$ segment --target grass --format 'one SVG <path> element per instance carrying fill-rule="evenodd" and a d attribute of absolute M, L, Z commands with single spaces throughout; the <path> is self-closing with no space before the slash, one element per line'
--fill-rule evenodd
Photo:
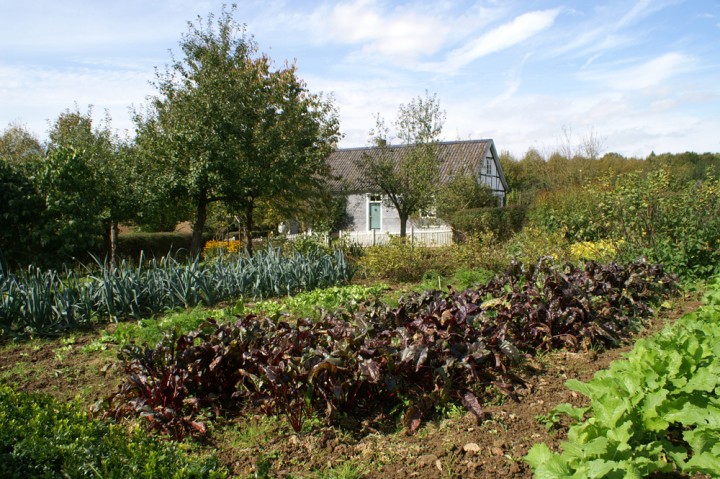
<path fill-rule="evenodd" d="M 359 479 L 364 477 L 365 469 L 362 465 L 351 461 L 347 461 L 339 465 L 330 468 L 318 474 L 317 479 Z"/>
<path fill-rule="evenodd" d="M 221 435 L 221 440 L 234 449 L 243 450 L 266 444 L 284 425 L 281 418 L 266 416 L 251 416 L 237 423 L 236 427 L 229 428 L 225 428 Z"/>
<path fill-rule="evenodd" d="M 445 291 L 448 286 L 452 286 L 455 290 L 461 291 L 471 287 L 477 284 L 483 284 L 493 279 L 495 273 L 480 268 L 474 269 L 464 269 L 456 271 L 450 276 L 443 276 L 433 271 L 425 273 L 422 281 L 412 288 L 414 291 L 421 292 L 429 289 Z"/>

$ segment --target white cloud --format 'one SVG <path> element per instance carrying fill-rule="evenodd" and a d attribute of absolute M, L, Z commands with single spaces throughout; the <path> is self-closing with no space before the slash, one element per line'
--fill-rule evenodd
<path fill-rule="evenodd" d="M 634 4 L 630 11 L 623 16 L 617 24 L 615 28 L 621 28 L 633 24 L 636 20 L 645 16 L 652 5 L 652 0 L 640 0 Z"/>
<path fill-rule="evenodd" d="M 617 90 L 642 90 L 662 85 L 667 80 L 674 76 L 694 70 L 697 66 L 694 57 L 672 52 L 665 54 L 641 64 L 630 67 L 623 67 L 610 71 L 608 64 L 591 71 L 587 71 L 580 74 L 580 78 L 604 83 L 608 86 Z"/>
<path fill-rule="evenodd" d="M 138 106 L 145 101 L 145 97 L 153 92 L 148 82 L 152 77 L 152 70 L 116 70 L 85 68 L 51 69 L 36 66 L 10 67 L 0 65 L 0 102 L 5 110 L 22 112 L 19 118 L 6 118 L 7 121 L 19 121 L 27 125 L 30 130 L 43 138 L 48 126 L 48 122 L 53 121 L 61 112 L 77 103 L 80 109 L 84 110 L 89 104 L 94 106 L 94 114 L 98 119 L 104 116 L 105 110 L 112 116 L 112 128 L 120 130 L 133 129 L 128 109 L 132 103 Z"/>
<path fill-rule="evenodd" d="M 481 57 L 507 49 L 524 41 L 552 26 L 560 11 L 558 9 L 529 12 L 517 17 L 511 21 L 484 34 L 460 48 L 449 53 L 446 63 L 454 69 L 460 68 Z"/>
<path fill-rule="evenodd" d="M 431 15 L 421 14 L 411 8 L 397 8 L 391 12 L 384 11 L 374 0 L 355 0 L 354 2 L 337 4 L 330 10 L 325 7 L 318 9 L 314 14 L 313 24 L 320 27 L 324 35 L 329 40 L 347 44 L 361 44 L 363 52 L 371 54 L 376 53 L 387 56 L 400 56 L 412 58 L 437 52 L 444 42 L 450 26 L 440 18 Z"/>

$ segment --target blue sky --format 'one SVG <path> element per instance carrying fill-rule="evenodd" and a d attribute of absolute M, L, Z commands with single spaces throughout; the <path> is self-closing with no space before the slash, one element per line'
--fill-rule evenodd
<path fill-rule="evenodd" d="M 345 136 L 340 146 L 365 146 L 377 112 L 391 122 L 399 105 L 427 92 L 436 93 L 447 116 L 443 136 L 445 140 L 493 138 L 498 148 L 520 157 L 531 147 L 547 154 L 564 144 L 578 145 L 589 136 L 602 141 L 603 150 L 641 156 L 654 152 L 720 151 L 720 0 L 616 0 L 603 2 L 542 0 L 426 1 L 397 2 L 378 0 L 308 1 L 251 1 L 239 1 L 236 17 L 277 65 L 296 60 L 299 75 L 312 91 L 333 94 Z M 222 1 L 0 0 L 0 129 L 19 122 L 44 140 L 49 122 L 76 103 L 82 112 L 91 105 L 98 120 L 108 111 L 113 129 L 132 130 L 129 106 L 141 106 L 154 91 L 150 83 L 155 69 L 170 62 L 170 50 L 179 55 L 178 43 L 188 21 L 221 10 Z"/>

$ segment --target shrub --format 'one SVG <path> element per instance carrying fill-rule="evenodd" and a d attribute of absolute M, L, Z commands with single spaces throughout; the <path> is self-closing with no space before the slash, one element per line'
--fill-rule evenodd
<path fill-rule="evenodd" d="M 446 274 L 451 271 L 446 262 L 441 260 L 441 256 L 446 253 L 446 249 L 441 247 L 430 247 L 413 244 L 399 237 L 391 237 L 387 244 L 369 247 L 365 249 L 365 254 L 358 262 L 358 266 L 363 273 L 369 277 L 397 282 L 415 282 L 420 280 L 427 271 L 435 271 L 441 274 Z"/>
<path fill-rule="evenodd" d="M 16 392 L 3 385 L 0 389 L 0 475 L 4 478 L 84 478 L 88 477 L 177 478 L 218 478 L 227 476 L 215 459 L 190 458 L 184 455 L 176 445 L 150 438 L 141 429 L 135 428 L 129 435 L 125 427 L 106 421 L 90 419 L 79 404 L 72 402 L 61 403 L 48 396 Z"/>
<path fill-rule="evenodd" d="M 506 253 L 503 244 L 497 240 L 494 234 L 490 231 L 483 233 L 478 233 L 466 236 L 463 242 L 454 244 L 448 248 L 450 252 L 449 257 L 454 270 L 471 269 L 482 269 L 494 272 L 499 272 L 506 268 L 510 262 L 510 259 Z"/>
<path fill-rule="evenodd" d="M 534 226 L 528 226 L 503 245 L 508 257 L 517 259 L 520 263 L 532 263 L 545 256 L 550 257 L 557 261 L 566 261 L 569 257 L 569 244 L 565 236 L 563 231 L 559 231 L 549 232 Z"/>
<path fill-rule="evenodd" d="M 720 270 L 720 180 L 711 177 L 701 182 L 679 182 L 668 171 L 663 169 L 646 175 L 629 174 L 618 177 L 613 180 L 607 179 L 600 186 L 598 196 L 598 212 L 600 221 L 608 227 L 608 235 L 617 245 L 619 240 L 625 241 L 619 249 L 620 258 L 626 260 L 643 256 L 654 262 L 662 263 L 671 271 L 685 277 L 707 277 Z"/>
<path fill-rule="evenodd" d="M 365 254 L 358 261 L 358 267 L 368 277 L 398 282 L 418 282 L 431 272 L 436 275 L 447 276 L 464 269 L 483 269 L 496 272 L 505 268 L 509 263 L 509 259 L 502 246 L 491 232 L 467 235 L 463 243 L 441 246 L 432 246 L 414 245 L 403 241 L 397 237 L 392 238 L 389 244 L 370 247 L 365 249 Z"/>
<path fill-rule="evenodd" d="M 612 240 L 599 240 L 597 241 L 590 241 L 574 243 L 570 245 L 570 258 L 575 261 L 585 261 L 590 260 L 602 263 L 607 263 L 617 260 L 618 248 L 624 244 L 624 240 L 618 240 L 617 245 Z"/>
<path fill-rule="evenodd" d="M 456 239 L 464 240 L 466 236 L 470 235 L 484 234 L 490 232 L 498 239 L 504 240 L 521 230 L 525 222 L 526 212 L 526 208 L 522 206 L 509 206 L 505 207 L 491 207 L 470 209 L 459 211 L 452 215 L 448 220 L 455 233 Z"/>
<path fill-rule="evenodd" d="M 542 192 L 537 196 L 535 205 L 528 214 L 531 224 L 539 229 L 551 232 L 563 231 L 568 240 L 574 242 L 593 241 L 606 237 L 606 231 L 601 220 L 598 216 L 598 185 L 584 187 L 575 186 Z"/>

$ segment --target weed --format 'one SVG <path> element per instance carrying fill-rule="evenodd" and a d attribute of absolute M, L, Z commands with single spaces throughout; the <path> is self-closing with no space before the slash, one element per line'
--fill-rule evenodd
<path fill-rule="evenodd" d="M 317 477 L 319 479 L 360 479 L 365 473 L 365 467 L 359 464 L 349 461 L 340 464 L 319 473 Z"/>
<path fill-rule="evenodd" d="M 269 435 L 279 427 L 277 418 L 266 416 L 252 416 L 238 424 L 238 428 L 231 431 L 226 431 L 225 435 L 227 440 L 234 448 L 241 449 L 249 448 L 264 444 L 268 439 Z"/>

